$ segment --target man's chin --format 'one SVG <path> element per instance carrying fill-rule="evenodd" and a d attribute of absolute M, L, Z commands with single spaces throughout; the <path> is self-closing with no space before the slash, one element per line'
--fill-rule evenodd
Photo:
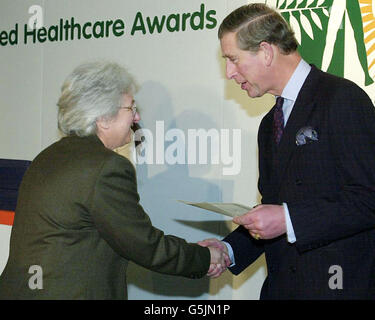
<path fill-rule="evenodd" d="M 252 88 L 248 83 L 246 86 L 241 86 L 241 89 L 247 92 L 248 96 L 252 98 L 255 98 L 260 96 L 258 91 L 254 90 L 253 86 Z"/>
<path fill-rule="evenodd" d="M 249 97 L 252 98 L 257 98 L 262 96 L 257 92 L 253 92 L 249 90 L 246 90 Z"/>

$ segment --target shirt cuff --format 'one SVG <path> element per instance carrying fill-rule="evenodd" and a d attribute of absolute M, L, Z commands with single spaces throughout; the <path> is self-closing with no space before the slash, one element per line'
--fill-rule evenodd
<path fill-rule="evenodd" d="M 287 232 L 287 239 L 289 243 L 293 243 L 296 242 L 296 239 L 292 223 L 291 221 L 289 212 L 288 207 L 286 203 L 283 203 L 284 213 L 285 211 L 285 217 Z"/>
<path fill-rule="evenodd" d="M 228 254 L 230 259 L 232 263 L 229 267 L 231 267 L 235 266 L 235 262 L 233 250 L 230 244 L 224 241 L 222 241 L 226 246 L 228 250 Z"/>

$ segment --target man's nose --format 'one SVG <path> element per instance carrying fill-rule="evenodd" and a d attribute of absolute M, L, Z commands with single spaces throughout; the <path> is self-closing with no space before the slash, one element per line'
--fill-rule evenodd
<path fill-rule="evenodd" d="M 229 60 L 227 60 L 226 65 L 226 76 L 228 80 L 230 80 L 234 78 L 234 77 L 237 73 L 237 69 L 235 64 Z"/>

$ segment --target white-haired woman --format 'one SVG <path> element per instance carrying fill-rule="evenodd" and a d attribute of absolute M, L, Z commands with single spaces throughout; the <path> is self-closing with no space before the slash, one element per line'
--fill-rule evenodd
<path fill-rule="evenodd" d="M 11 236 L 9 260 L 0 279 L 0 299 L 127 299 L 126 268 L 129 260 L 157 272 L 194 278 L 198 278 L 207 274 L 214 275 L 225 265 L 223 255 L 218 249 L 201 247 L 174 236 L 167 236 L 160 230 L 153 227 L 148 216 L 139 204 L 139 196 L 137 191 L 135 171 L 130 161 L 112 150 L 131 141 L 131 126 L 140 120 L 134 101 L 135 86 L 132 78 L 124 68 L 115 63 L 103 62 L 81 64 L 68 76 L 62 87 L 62 92 L 58 104 L 58 127 L 66 136 L 40 153 L 31 164 L 21 184 L 15 218 Z"/>

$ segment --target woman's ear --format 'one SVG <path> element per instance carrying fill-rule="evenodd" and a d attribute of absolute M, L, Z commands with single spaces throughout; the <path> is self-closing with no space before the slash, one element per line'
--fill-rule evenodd
<path fill-rule="evenodd" d="M 267 42 L 262 42 L 260 45 L 260 50 L 262 50 L 265 64 L 267 67 L 271 66 L 272 62 L 274 58 L 274 49 L 271 44 L 270 44 Z"/>
<path fill-rule="evenodd" d="M 96 120 L 96 123 L 98 130 L 105 130 L 109 129 L 109 122 L 108 120 L 103 118 L 100 118 Z"/>

